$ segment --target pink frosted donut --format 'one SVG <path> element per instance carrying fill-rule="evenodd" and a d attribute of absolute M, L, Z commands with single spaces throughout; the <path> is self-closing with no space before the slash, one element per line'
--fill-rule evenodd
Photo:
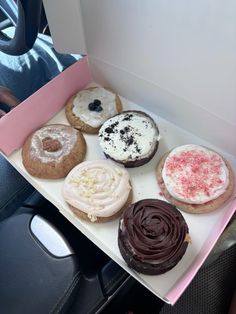
<path fill-rule="evenodd" d="M 72 170 L 68 175 L 65 180 L 63 188 L 63 195 L 65 200 L 76 215 L 81 218 L 93 222 L 103 222 L 114 219 L 120 215 L 124 208 L 125 208 L 130 204 L 132 197 L 130 179 L 128 171 L 124 167 L 109 160 L 95 160 L 93 161 L 84 161 L 74 168 Z"/>
<path fill-rule="evenodd" d="M 234 178 L 232 170 L 227 161 L 222 158 L 219 154 L 205 147 L 197 145 L 190 144 L 177 147 L 163 157 L 157 168 L 157 178 L 162 191 L 167 200 L 168 200 L 178 207 L 188 212 L 205 212 L 213 210 L 222 205 L 232 195 L 234 186 Z"/>

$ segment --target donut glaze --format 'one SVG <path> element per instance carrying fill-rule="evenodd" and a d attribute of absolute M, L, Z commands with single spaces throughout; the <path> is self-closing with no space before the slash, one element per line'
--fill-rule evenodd
<path fill-rule="evenodd" d="M 129 196 L 131 188 L 129 181 L 130 179 L 127 170 L 123 167 L 109 160 L 97 160 L 93 161 L 86 161 L 75 167 L 67 176 L 63 188 L 63 195 L 67 203 L 85 213 L 86 213 L 91 221 L 96 221 L 97 217 L 110 217 L 117 213 L 125 204 Z"/>
<path fill-rule="evenodd" d="M 174 267 L 182 257 L 186 250 L 189 242 L 188 227 L 183 217 L 176 207 L 164 201 L 153 199 L 144 199 L 129 206 L 124 212 L 120 220 L 118 242 L 121 253 L 128 265 L 139 272 L 146 274 L 160 274 L 165 272 Z"/>
<path fill-rule="evenodd" d="M 191 204 L 203 204 L 217 198 L 225 192 L 229 183 L 229 171 L 222 157 L 216 153 L 204 147 L 198 145 L 194 145 L 186 145 L 180 146 L 172 150 L 166 158 L 162 172 L 162 176 L 166 187 L 171 196 L 180 201 Z"/>

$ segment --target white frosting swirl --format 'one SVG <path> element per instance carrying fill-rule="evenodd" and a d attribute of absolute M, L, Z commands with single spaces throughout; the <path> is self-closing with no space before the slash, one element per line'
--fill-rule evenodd
<path fill-rule="evenodd" d="M 78 131 L 71 127 L 66 125 L 60 125 L 55 124 L 53 125 L 48 125 L 36 131 L 33 135 L 31 141 L 31 145 L 30 154 L 31 158 L 39 160 L 44 163 L 55 162 L 60 162 L 63 157 L 69 154 L 71 150 L 74 146 L 77 140 L 77 133 Z M 55 151 L 48 151 L 43 149 L 43 139 L 49 138 L 53 140 L 57 140 L 61 144 L 59 149 Z"/>
<path fill-rule="evenodd" d="M 142 112 L 128 111 L 120 114 L 107 120 L 102 126 L 99 131 L 99 143 L 105 154 L 118 161 L 129 161 L 138 160 L 144 158 L 149 157 L 155 148 L 158 140 L 159 140 L 159 133 L 157 128 L 153 121 L 146 115 L 142 114 Z"/>
<path fill-rule="evenodd" d="M 87 161 L 83 162 L 74 168 L 72 170 L 68 175 L 65 180 L 63 188 L 63 195 L 67 203 L 85 213 L 86 213 L 91 221 L 96 221 L 96 217 L 109 217 L 117 213 L 126 203 L 130 193 L 131 187 L 129 181 L 130 179 L 129 174 L 125 168 L 109 160 L 97 160 L 95 161 Z"/>
<path fill-rule="evenodd" d="M 113 116 L 118 113 L 116 106 L 116 95 L 113 93 L 101 87 L 97 87 L 92 89 L 83 90 L 78 93 L 74 99 L 73 103 L 73 107 L 72 112 L 81 120 L 92 127 L 97 128 L 101 126 L 107 119 Z M 101 101 L 102 110 L 98 112 L 89 110 L 89 104 L 94 102 L 95 98 Z"/>
<path fill-rule="evenodd" d="M 162 174 L 165 186 L 168 191 L 175 199 L 192 204 L 202 204 L 215 199 L 225 192 L 229 183 L 229 171 L 223 159 L 216 153 L 201 146 L 195 145 L 183 145 L 172 150 L 166 159 L 163 167 Z"/>

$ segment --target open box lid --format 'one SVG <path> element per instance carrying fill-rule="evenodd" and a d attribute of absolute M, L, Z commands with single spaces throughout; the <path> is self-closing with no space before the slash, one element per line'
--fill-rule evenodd
<path fill-rule="evenodd" d="M 232 155 L 236 155 L 236 147 L 234 137 L 236 130 L 236 54 L 236 22 L 235 18 L 236 10 L 236 3 L 217 0 L 213 2 L 209 0 L 172 2 L 151 0 L 146 1 L 136 0 L 99 0 L 71 0 L 67 1 L 59 0 L 44 0 L 45 8 L 55 47 L 59 52 L 84 53 L 88 55 L 93 76 L 96 82 L 110 86 L 120 94 L 125 97 L 218 146 Z"/>

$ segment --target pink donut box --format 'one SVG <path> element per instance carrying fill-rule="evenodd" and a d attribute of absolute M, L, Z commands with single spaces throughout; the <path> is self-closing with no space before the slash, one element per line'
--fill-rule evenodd
<path fill-rule="evenodd" d="M 172 270 L 161 276 L 165 277 L 154 276 L 150 277 L 135 273 L 127 267 L 118 251 L 115 237 L 106 241 L 114 241 L 109 243 L 104 240 L 113 229 L 117 227 L 117 222 L 97 226 L 93 224 L 82 222 L 74 217 L 60 198 L 60 194 L 61 182 L 55 181 L 41 180 L 29 176 L 22 165 L 20 157 L 20 150 L 26 138 L 30 133 L 49 121 L 59 112 L 62 110 L 66 100 L 71 96 L 86 86 L 93 81 L 90 70 L 87 57 L 84 57 L 63 72 L 43 87 L 0 120 L 0 148 L 2 152 L 18 171 L 60 210 L 64 216 L 68 219 L 90 239 L 127 271 L 155 294 L 166 302 L 174 304 L 181 295 L 197 273 L 229 221 L 236 210 L 236 200 L 232 200 L 226 207 L 216 214 L 215 222 L 205 239 L 203 239 L 202 244 L 191 256 L 193 261 L 178 273 L 173 281 L 172 276 Z M 165 282 L 165 293 L 161 292 L 161 280 L 159 284 L 159 278 Z M 198 219 L 198 216 L 188 216 L 188 219 Z M 58 195 L 58 199 L 54 198 L 55 190 Z M 156 197 L 161 198 L 156 189 Z M 233 169 L 235 173 L 234 165 Z"/>

